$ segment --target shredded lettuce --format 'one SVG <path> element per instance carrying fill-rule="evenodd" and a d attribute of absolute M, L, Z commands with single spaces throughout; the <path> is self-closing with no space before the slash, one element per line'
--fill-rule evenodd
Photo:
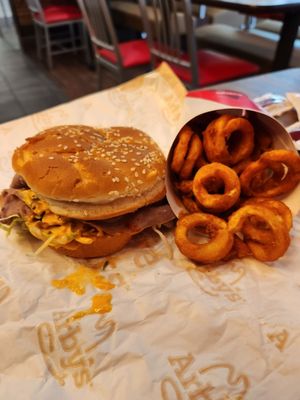
<path fill-rule="evenodd" d="M 50 245 L 51 243 L 58 235 L 57 233 L 54 233 L 44 242 L 43 243 L 34 253 L 34 255 L 38 255 Z"/>
<path fill-rule="evenodd" d="M 173 258 L 173 251 L 172 247 L 164 234 L 156 227 L 152 227 L 153 231 L 157 233 L 160 237 L 163 243 L 164 244 L 167 251 L 168 257 L 171 261 Z"/>
<path fill-rule="evenodd" d="M 8 217 L 2 218 L 0 219 L 0 228 L 7 232 L 7 236 L 9 236 L 13 228 L 17 223 L 22 222 L 23 222 L 23 219 L 17 215 L 15 214 Z M 10 225 L 5 224 L 1 222 L 1 221 L 10 220 L 8 219 L 13 219 Z"/>
<path fill-rule="evenodd" d="M 103 232 L 99 224 L 92 222 L 82 222 L 58 215 L 50 211 L 48 204 L 43 200 L 39 199 L 37 195 L 31 190 L 20 190 L 19 193 L 20 199 L 30 208 L 32 212 L 29 216 L 25 216 L 21 219 L 19 215 L 11 215 L 4 218 L 0 218 L 0 228 L 4 230 L 9 235 L 14 227 L 19 222 L 23 222 L 21 226 L 28 231 L 35 237 L 43 241 L 44 242 L 35 254 L 38 254 L 50 245 L 53 247 L 60 247 L 75 240 L 80 243 L 85 244 L 90 244 L 99 236 L 103 236 Z M 9 225 L 4 223 L 1 222 L 9 222 Z"/>

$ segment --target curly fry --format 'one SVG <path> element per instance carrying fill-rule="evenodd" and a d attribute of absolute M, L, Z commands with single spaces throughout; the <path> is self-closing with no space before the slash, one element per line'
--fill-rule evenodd
<path fill-rule="evenodd" d="M 189 143 L 192 137 L 193 133 L 192 129 L 188 126 L 184 126 L 180 132 L 178 142 L 174 150 L 173 156 L 171 164 L 171 168 L 175 173 L 179 173 L 184 163 L 185 158 L 188 151 L 188 149 Z"/>
<path fill-rule="evenodd" d="M 186 179 L 190 178 L 191 175 L 196 162 L 201 156 L 203 148 L 202 145 L 201 141 L 198 135 L 194 133 L 191 139 L 190 144 L 186 158 L 180 171 L 179 175 L 181 179 Z"/>
<path fill-rule="evenodd" d="M 300 157 L 293 151 L 280 149 L 282 150 L 273 150 L 263 153 L 259 159 L 249 164 L 240 176 L 240 180 L 243 193 L 247 196 L 252 196 L 275 197 L 287 193 L 295 188 L 300 181 Z M 288 171 L 285 174 L 285 165 Z"/>
<path fill-rule="evenodd" d="M 193 186 L 193 180 L 181 180 L 183 181 L 176 182 L 175 185 L 177 189 L 181 192 L 185 194 L 192 194 Z"/>
<path fill-rule="evenodd" d="M 223 220 L 213 215 L 202 213 L 193 213 L 182 217 L 178 220 L 175 231 L 175 241 L 179 249 L 184 255 L 193 260 L 203 263 L 212 263 L 220 260 L 226 256 L 231 250 L 233 243 L 233 235 L 227 228 L 227 223 Z M 189 233 L 193 228 L 197 228 L 203 231 L 207 235 L 209 236 L 209 241 L 206 243 L 200 243 L 192 241 L 189 237 Z"/>
<path fill-rule="evenodd" d="M 271 234 L 266 237 L 261 238 L 261 239 L 256 236 L 257 232 L 252 236 L 245 235 L 245 241 L 256 259 L 263 261 L 272 261 L 276 260 L 286 252 L 290 242 L 288 231 L 280 216 L 270 209 L 259 204 L 254 205 L 246 205 L 240 208 L 229 217 L 228 224 L 228 228 L 231 233 L 235 234 L 239 232 L 243 234 L 245 221 L 249 221 L 249 218 L 255 217 L 264 223 Z"/>
<path fill-rule="evenodd" d="M 252 124 L 247 119 L 224 114 L 211 122 L 207 127 L 203 133 L 203 143 L 206 155 L 210 162 L 220 162 L 230 166 L 250 156 L 254 148 L 254 130 Z"/>
<path fill-rule="evenodd" d="M 227 210 L 233 206 L 238 201 L 240 194 L 240 183 L 237 175 L 232 169 L 220 163 L 211 163 L 199 169 L 195 176 L 193 183 L 193 192 L 197 200 L 202 206 L 211 211 L 218 212 L 222 212 Z M 208 189 L 209 187 L 209 181 L 215 178 L 221 180 L 224 184 L 224 194 L 210 193 Z"/>
<path fill-rule="evenodd" d="M 187 196 L 183 196 L 182 199 L 183 204 L 187 210 L 191 213 L 199 212 L 200 210 L 200 208 L 196 201 L 192 198 Z"/>

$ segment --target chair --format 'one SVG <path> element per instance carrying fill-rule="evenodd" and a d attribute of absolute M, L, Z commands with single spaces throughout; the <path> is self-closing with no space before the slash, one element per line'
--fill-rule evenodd
<path fill-rule="evenodd" d="M 110 11 L 109 5 L 106 0 L 78 0 L 93 46 L 96 62 L 98 77 L 98 84 L 100 89 L 102 86 L 102 68 L 108 69 L 116 75 L 120 83 L 130 78 L 135 75 L 145 72 L 145 66 L 149 70 L 150 60 L 150 54 L 147 41 L 141 39 L 119 42 Z"/>
<path fill-rule="evenodd" d="M 37 51 L 38 58 L 41 59 L 43 46 L 46 50 L 47 65 L 50 70 L 53 66 L 53 61 L 52 56 L 69 52 L 74 52 L 83 49 L 87 49 L 87 45 L 83 28 L 82 15 L 79 8 L 75 5 L 63 5 L 57 4 L 44 7 L 41 4 L 40 0 L 26 0 L 29 9 L 31 13 L 34 25 Z M 54 37 L 54 29 L 59 30 L 62 36 L 64 26 L 68 31 L 67 37 L 64 33 L 62 37 Z"/>
<path fill-rule="evenodd" d="M 199 46 L 206 46 L 206 45 L 219 50 L 241 55 L 244 57 L 259 63 L 264 69 L 266 71 L 270 69 L 275 56 L 277 44 L 279 39 L 279 34 L 275 32 L 276 26 L 270 24 L 277 21 L 265 20 L 265 22 L 258 22 L 255 27 L 248 30 L 242 30 L 223 24 L 211 24 L 204 26 L 197 30 L 196 37 L 199 42 Z M 294 43 L 293 51 L 289 66 L 292 67 L 300 67 L 300 31 L 299 29 L 298 38 Z"/>
<path fill-rule="evenodd" d="M 10 11 L 8 3 L 2 0 L 0 0 L 0 20 L 3 19 L 4 21 L 5 26 L 8 27 L 9 25 L 9 21 L 11 17 L 11 11 Z M 0 37 L 1 35 L 1 29 L 0 31 Z"/>
<path fill-rule="evenodd" d="M 210 50 L 205 50 L 201 49 L 197 51 L 195 33 L 195 25 L 193 22 L 191 4 L 191 0 L 166 0 L 162 1 L 154 0 L 148 0 L 147 5 L 152 6 L 155 17 L 154 22 L 150 20 L 147 6 L 145 0 L 139 0 L 140 5 L 145 28 L 147 35 L 152 61 L 152 65 L 155 66 L 161 61 L 167 61 L 181 80 L 185 82 L 188 88 L 194 88 L 218 83 L 257 73 L 260 69 L 256 64 L 249 62 L 238 57 L 234 57 Z M 185 26 L 185 35 L 181 34 L 183 21 Z"/>

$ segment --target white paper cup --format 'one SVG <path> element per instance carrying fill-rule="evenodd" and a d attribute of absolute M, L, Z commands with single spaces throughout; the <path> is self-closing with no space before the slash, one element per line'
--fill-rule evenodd
<path fill-rule="evenodd" d="M 200 114 L 191 119 L 182 126 L 175 138 L 171 146 L 167 159 L 166 184 L 166 193 L 167 199 L 174 213 L 178 217 L 180 214 L 188 212 L 187 211 L 183 204 L 174 184 L 175 180 L 175 176 L 170 167 L 175 147 L 178 141 L 178 137 L 179 133 L 184 126 L 188 125 L 192 127 L 196 134 L 203 132 L 210 122 L 215 119 L 224 114 L 229 114 L 238 117 L 246 117 L 252 124 L 256 133 L 263 132 L 269 133 L 273 139 L 272 149 L 284 149 L 291 150 L 297 153 L 296 149 L 290 135 L 283 126 L 275 119 L 261 112 L 248 109 L 234 108 L 226 108 L 224 109 L 219 109 Z M 300 192 L 299 185 L 282 200 L 290 207 L 294 215 L 299 211 L 300 207 L 299 200 Z"/>

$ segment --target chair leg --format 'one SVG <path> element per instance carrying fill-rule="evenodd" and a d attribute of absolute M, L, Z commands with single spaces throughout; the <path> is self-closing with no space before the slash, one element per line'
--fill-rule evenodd
<path fill-rule="evenodd" d="M 38 61 L 42 59 L 41 46 L 41 42 L 40 29 L 38 25 L 34 24 L 35 35 L 36 47 Z"/>
<path fill-rule="evenodd" d="M 51 48 L 51 44 L 49 28 L 46 27 L 45 30 L 45 37 L 46 49 L 47 65 L 49 69 L 51 69 L 53 68 L 53 64 Z"/>
<path fill-rule="evenodd" d="M 90 67 L 92 64 L 92 63 L 94 60 L 92 53 L 91 48 L 89 45 L 89 40 L 87 32 L 83 23 L 79 23 L 80 34 L 80 38 L 82 45 L 84 49 L 85 59 L 86 64 Z"/>
<path fill-rule="evenodd" d="M 69 25 L 70 36 L 72 45 L 72 51 L 76 53 L 77 53 L 76 43 L 75 38 L 75 32 L 74 25 L 75 24 L 71 23 Z"/>
<path fill-rule="evenodd" d="M 97 81 L 97 86 L 99 90 L 101 90 L 103 85 L 103 69 L 101 65 L 97 59 L 96 61 L 96 65 Z"/>
<path fill-rule="evenodd" d="M 8 17 L 5 6 L 5 1 L 3 4 L 2 0 L 0 0 L 1 10 L 4 18 L 4 22 L 6 27 L 9 27 Z"/>
<path fill-rule="evenodd" d="M 120 84 L 124 82 L 125 80 L 125 74 L 122 68 L 118 70 L 118 79 L 119 77 L 118 81 Z"/>

